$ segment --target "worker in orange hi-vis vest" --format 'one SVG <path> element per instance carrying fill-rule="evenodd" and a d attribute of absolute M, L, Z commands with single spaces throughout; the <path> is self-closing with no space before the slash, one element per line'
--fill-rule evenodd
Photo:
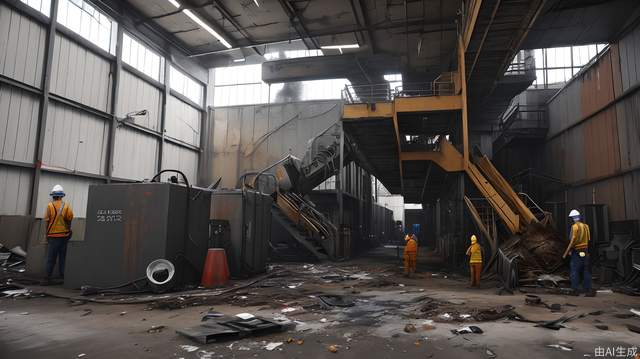
<path fill-rule="evenodd" d="M 471 244 L 467 250 L 466 255 L 470 257 L 469 261 L 470 267 L 470 271 L 471 287 L 479 287 L 481 271 L 482 271 L 482 248 L 477 242 L 477 238 L 474 234 L 471 237 Z"/>
<path fill-rule="evenodd" d="M 417 253 L 418 251 L 417 237 L 412 233 L 410 233 L 404 237 L 406 242 L 404 249 L 404 276 L 411 277 L 416 270 Z"/>
<path fill-rule="evenodd" d="M 62 200 L 65 194 L 62 186 L 58 184 L 54 186 L 50 194 L 52 199 L 48 204 L 43 218 L 47 226 L 46 235 L 48 244 L 46 266 L 46 283 L 50 282 L 56 262 L 58 262 L 59 268 L 59 274 L 62 279 L 64 278 L 64 273 L 67 245 L 72 233 L 71 230 L 71 225 L 74 215 L 71 207 L 68 202 Z"/>

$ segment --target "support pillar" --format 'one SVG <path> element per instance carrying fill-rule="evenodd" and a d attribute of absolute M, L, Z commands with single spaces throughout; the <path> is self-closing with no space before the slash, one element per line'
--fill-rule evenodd
<path fill-rule="evenodd" d="M 58 0 L 51 0 L 50 16 L 46 34 L 45 50 L 41 84 L 42 94 L 40 100 L 40 105 L 38 121 L 37 138 L 34 162 L 35 163 L 30 200 L 30 209 L 29 214 L 36 218 L 37 203 L 39 186 L 42 170 L 42 162 L 48 112 L 49 98 L 49 93 L 51 74 L 52 60 L 55 42 L 56 34 L 58 7 Z"/>
<path fill-rule="evenodd" d="M 468 168 L 469 158 L 468 122 L 468 114 L 467 91 L 467 86 L 465 62 L 465 54 L 462 37 L 459 37 L 458 44 L 458 64 L 461 87 L 462 105 L 462 126 L 461 126 L 463 145 L 463 166 L 465 170 Z"/>
<path fill-rule="evenodd" d="M 340 158 L 338 171 L 336 175 L 336 191 L 338 203 L 338 226 L 337 224 L 339 242 L 336 247 L 342 251 L 341 255 L 346 257 L 346 252 L 344 247 L 344 243 L 345 239 L 343 235 L 344 214 L 343 201 L 344 172 L 344 131 L 342 127 L 340 129 L 340 145 L 339 143 Z"/>
<path fill-rule="evenodd" d="M 117 29 L 115 62 L 112 63 L 112 80 L 111 103 L 111 110 L 112 118 L 109 124 L 109 129 L 107 153 L 106 165 L 107 167 L 105 172 L 107 177 L 107 183 L 111 182 L 113 175 L 114 149 L 117 124 L 117 111 L 120 82 L 120 77 L 122 69 L 122 54 L 123 32 L 123 27 L 118 25 Z"/>

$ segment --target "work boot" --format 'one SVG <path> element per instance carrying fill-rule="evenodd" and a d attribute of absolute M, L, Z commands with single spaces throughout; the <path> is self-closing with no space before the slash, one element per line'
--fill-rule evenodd
<path fill-rule="evenodd" d="M 596 293 L 598 293 L 594 290 L 590 290 L 585 293 L 585 297 L 596 297 Z"/>
<path fill-rule="evenodd" d="M 574 289 L 570 292 L 569 291 L 569 295 L 574 296 L 579 296 L 580 292 L 578 291 L 580 290 Z"/>

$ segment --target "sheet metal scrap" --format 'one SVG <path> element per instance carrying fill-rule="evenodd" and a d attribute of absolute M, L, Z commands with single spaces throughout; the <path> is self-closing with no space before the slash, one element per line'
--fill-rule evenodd
<path fill-rule="evenodd" d="M 255 317 L 244 319 L 236 317 L 222 317 L 208 318 L 205 316 L 203 323 L 198 326 L 177 330 L 177 333 L 200 343 L 205 344 L 229 340 L 233 340 L 245 337 L 262 335 L 280 332 L 284 331 L 295 325 L 294 323 L 279 323 L 260 317 Z"/>

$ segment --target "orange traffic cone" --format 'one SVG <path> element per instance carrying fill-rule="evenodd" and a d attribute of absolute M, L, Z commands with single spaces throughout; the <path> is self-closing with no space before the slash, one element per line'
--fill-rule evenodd
<path fill-rule="evenodd" d="M 208 250 L 201 281 L 201 285 L 206 288 L 211 288 L 224 285 L 228 282 L 230 276 L 229 271 L 225 250 L 221 248 L 210 248 Z"/>

